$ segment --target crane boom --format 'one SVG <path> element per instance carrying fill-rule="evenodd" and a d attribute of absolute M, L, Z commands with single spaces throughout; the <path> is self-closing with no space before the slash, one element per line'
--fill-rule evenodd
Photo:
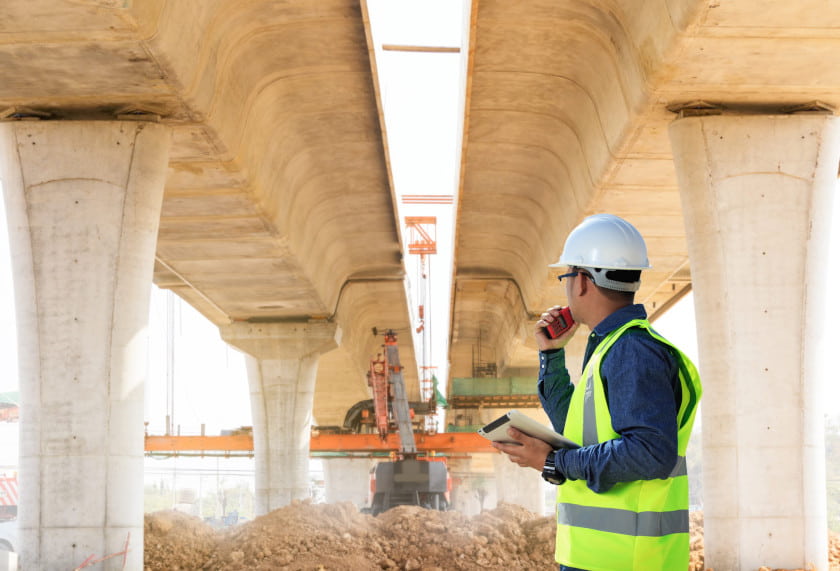
<path fill-rule="evenodd" d="M 395 333 L 389 330 L 385 335 L 385 341 L 386 361 L 388 366 L 389 382 L 393 387 L 393 395 L 392 410 L 397 422 L 397 427 L 400 438 L 402 454 L 417 455 L 417 448 L 411 419 L 411 415 L 399 355 Z"/>
<path fill-rule="evenodd" d="M 389 424 L 388 415 L 388 405 L 389 395 L 387 361 L 387 357 L 381 357 L 377 354 L 377 358 L 371 360 L 370 369 L 368 373 L 368 383 L 371 388 L 373 399 L 376 427 L 380 438 L 384 440 L 387 437 Z"/>

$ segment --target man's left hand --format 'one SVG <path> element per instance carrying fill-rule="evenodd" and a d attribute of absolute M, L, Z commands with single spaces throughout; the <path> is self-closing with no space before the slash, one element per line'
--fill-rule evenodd
<path fill-rule="evenodd" d="M 511 443 L 493 442 L 492 446 L 503 453 L 507 454 L 511 462 L 517 463 L 520 467 L 530 467 L 542 472 L 546 458 L 549 453 L 553 448 L 547 443 L 537 438 L 532 437 L 514 428 L 509 428 L 507 432 L 510 438 L 517 443 Z"/>

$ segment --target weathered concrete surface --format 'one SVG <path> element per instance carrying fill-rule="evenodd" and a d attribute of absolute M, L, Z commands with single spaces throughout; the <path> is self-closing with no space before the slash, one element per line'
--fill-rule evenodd
<path fill-rule="evenodd" d="M 255 460 L 256 514 L 261 515 L 310 496 L 309 465 L 309 445 L 316 376 L 321 355 L 335 349 L 340 342 L 341 333 L 335 325 L 321 322 L 309 323 L 284 322 L 254 324 L 238 323 L 222 327 L 222 336 L 227 342 L 254 358 L 247 360 L 252 412 Z"/>
<path fill-rule="evenodd" d="M 825 309 L 829 285 L 824 278 L 828 260 L 829 228 L 840 153 L 840 118 L 824 116 L 768 115 L 687 117 L 671 125 L 694 271 L 693 275 L 704 376 L 703 448 L 706 561 L 718 569 L 754 569 L 771 562 L 774 567 L 826 569 L 828 565 L 824 432 L 824 394 L 818 349 L 827 319 Z"/>
<path fill-rule="evenodd" d="M 362 362 L 380 343 L 361 328 L 354 342 L 354 324 L 362 317 L 381 327 L 409 327 L 404 291 L 392 281 L 401 279 L 400 244 L 372 68 L 365 3 L 337 0 L 322 2 L 220 2 L 156 0 L 129 3 L 59 0 L 9 0 L 0 7 L 0 63 L 4 68 L 0 108 L 31 108 L 61 117 L 102 116 L 139 109 L 158 114 L 173 129 L 173 146 L 160 227 L 155 282 L 176 292 L 214 321 L 332 318 L 347 332 L 334 370 Z M 668 107 L 702 99 L 731 108 L 764 106 L 772 109 L 817 100 L 836 105 L 840 72 L 831 62 L 840 42 L 840 7 L 817 0 L 798 2 L 553 2 L 536 0 L 520 2 L 485 1 L 474 5 L 470 33 L 466 131 L 459 205 L 451 358 L 454 375 L 467 377 L 478 340 L 500 369 L 533 367 L 528 320 L 563 296 L 544 266 L 557 258 L 566 232 L 586 214 L 607 209 L 633 221 L 648 239 L 654 266 L 640 294 L 653 313 L 687 290 L 691 276 L 666 125 L 675 117 Z M 348 403 L 316 397 L 315 416 L 322 424 L 339 424 Z M 344 293 L 376 283 L 387 289 L 387 303 L 371 294 L 342 309 Z M 348 400 L 365 398 L 364 379 L 354 370 L 357 379 Z"/>
<path fill-rule="evenodd" d="M 382 129 L 364 6 L 349 0 L 275 2 L 271 1 L 146 0 L 131 2 L 59 0 L 10 0 L 0 5 L 0 113 L 26 115 L 30 110 L 50 114 L 42 120 L 100 118 L 135 112 L 155 113 L 174 133 L 158 237 L 154 281 L 160 287 L 171 289 L 218 325 L 239 321 L 322 320 L 338 322 L 346 332 L 342 346 L 323 364 L 314 414 L 320 424 L 340 424 L 349 405 L 368 397 L 365 379 L 366 362 L 382 342 L 370 333 L 373 326 L 405 332 L 401 350 L 412 398 L 419 396 L 402 275 L 401 244 Z M 342 388 L 334 397 L 320 386 L 334 381 Z"/>
<path fill-rule="evenodd" d="M 158 123 L 167 133 L 158 193 L 130 198 L 136 206 L 158 197 L 146 255 L 154 254 L 154 282 L 174 291 L 219 326 L 278 327 L 291 323 L 345 330 L 344 341 L 317 366 L 311 354 L 290 360 L 263 358 L 258 379 L 261 409 L 269 410 L 255 433 L 263 468 L 261 494 L 266 510 L 303 493 L 309 422 L 340 425 L 349 406 L 368 397 L 364 372 L 383 341 L 372 329 L 410 331 L 398 229 L 363 6 L 350 1 L 141 1 L 13 0 L 0 5 L 0 116 L 11 126 L 74 125 L 123 119 L 134 129 L 133 118 Z M 63 397 L 41 400 L 38 383 L 25 374 L 21 383 L 24 415 L 34 435 L 29 449 L 41 453 L 41 437 L 65 443 L 50 450 L 64 469 L 31 462 L 24 452 L 24 475 L 32 483 L 40 470 L 72 482 L 30 492 L 22 514 L 27 540 L 23 564 L 43 568 L 121 550 L 128 530 L 142 545 L 142 498 L 131 492 L 142 490 L 142 386 L 142 373 L 103 365 L 112 377 L 87 379 L 120 403 L 89 415 L 101 403 L 95 391 L 73 399 L 72 381 L 54 367 L 41 372 L 41 380 Z M 69 194 L 41 208 L 54 218 L 44 223 L 48 231 L 36 245 L 50 255 L 66 254 L 60 263 L 44 264 L 36 278 L 52 283 L 74 279 L 83 285 L 99 279 L 109 266 L 107 247 L 86 254 L 85 244 L 61 240 L 62 218 L 73 212 Z M 146 293 L 120 297 L 114 311 L 146 318 L 152 257 L 136 267 L 116 266 L 121 288 L 141 285 Z M 56 143 L 62 152 L 70 152 L 81 172 L 119 166 L 87 136 Z M 86 362 L 90 346 L 56 345 L 22 335 L 21 346 L 48 365 L 54 361 Z M 34 306 L 52 319 L 38 334 L 52 336 L 78 327 L 68 314 L 40 301 Z M 400 349 L 411 400 L 419 398 L 413 349 L 406 334 Z M 99 457 L 83 466 L 70 438 L 84 431 Z M 114 354 L 133 353 L 137 340 L 124 339 L 120 313 L 112 338 Z M 288 397 L 303 394 L 288 425 L 280 422 Z M 91 306 L 98 290 L 89 287 L 79 295 L 94 319 L 103 309 Z M 92 211 L 72 222 L 98 224 L 109 212 Z M 18 295 L 29 295 L 27 271 L 16 272 Z M 61 419 L 71 427 L 59 432 L 50 420 L 60 404 Z M 142 569 L 142 550 L 134 550 L 128 569 Z M 15 257 L 29 264 L 24 238 L 16 246 Z M 70 267 L 69 251 L 79 251 L 78 266 Z M 7 192 L 17 192 L 15 183 L 4 181 Z M 48 165 L 52 159 L 41 152 L 39 161 Z M 72 430 L 76 423 L 85 423 L 86 431 Z M 66 491 L 65 503 L 53 500 Z M 127 255 L 120 264 L 136 261 Z"/>
<path fill-rule="evenodd" d="M 56 569 L 82 563 L 89 555 L 122 552 L 129 538 L 133 548 L 127 556 L 127 569 L 142 569 L 143 513 L 143 384 L 146 378 L 145 331 L 149 308 L 149 288 L 170 137 L 166 126 L 136 122 L 25 122 L 0 124 L 0 176 L 3 182 L 14 270 L 19 351 L 20 388 L 22 400 L 20 460 L 20 518 L 22 564 L 31 569 Z"/>
<path fill-rule="evenodd" d="M 840 68 L 833 55 L 840 47 L 840 5 L 814 0 L 799 2 L 711 2 L 698 0 L 579 2 L 481 0 L 473 3 L 466 129 L 457 225 L 451 358 L 454 376 L 470 376 L 471 356 L 481 340 L 482 353 L 498 364 L 498 369 L 536 367 L 528 323 L 548 306 L 564 302 L 564 292 L 545 266 L 558 260 L 566 234 L 586 215 L 606 211 L 622 215 L 638 227 L 647 240 L 653 270 L 646 273 L 638 297 L 654 315 L 690 289 L 690 266 L 668 128 L 677 115 L 670 110 L 701 99 L 725 107 L 727 111 L 780 112 L 789 106 L 816 101 L 840 106 Z M 582 352 L 582 346 L 573 342 L 572 352 Z"/>
<path fill-rule="evenodd" d="M 473 2 L 466 121 L 457 226 L 451 347 L 452 377 L 471 376 L 472 356 L 480 352 L 504 377 L 507 371 L 536 374 L 537 362 L 529 328 L 543 308 L 565 302 L 562 289 L 546 266 L 558 259 L 566 235 L 586 215 L 606 211 L 628 218 L 645 236 L 654 269 L 645 273 L 638 297 L 653 317 L 692 286 L 692 271 L 723 271 L 718 281 L 697 282 L 702 340 L 718 335 L 722 326 L 733 343 L 701 344 L 702 375 L 710 367 L 711 392 L 726 387 L 703 406 L 704 432 L 713 426 L 711 456 L 722 461 L 707 474 L 714 500 L 704 510 L 712 533 L 706 537 L 707 565 L 714 568 L 825 567 L 824 499 L 824 470 L 820 469 L 821 434 L 820 389 L 811 368 L 819 322 L 813 313 L 819 295 L 803 258 L 788 260 L 795 250 L 806 255 L 809 269 L 826 265 L 825 251 L 815 246 L 830 205 L 827 173 L 837 171 L 837 157 L 814 141 L 789 141 L 788 149 L 764 128 L 752 126 L 740 133 L 742 147 L 750 135 L 763 162 L 708 140 L 692 150 L 712 154 L 705 173 L 695 170 L 688 189 L 693 209 L 723 221 L 712 225 L 721 235 L 707 234 L 707 224 L 685 225 L 674 161 L 687 165 L 695 156 L 674 157 L 667 128 L 679 115 L 807 115 L 840 105 L 840 68 L 834 55 L 840 47 L 840 5 L 813 0 L 796 3 L 671 0 L 659 2 L 575 2 L 482 0 Z M 799 447 L 783 477 L 768 483 L 764 476 L 786 446 Z M 734 191 L 723 197 L 714 193 L 735 183 L 712 179 L 720 171 L 743 174 L 736 208 Z M 775 200 L 764 207 L 755 193 L 767 177 Z M 752 345 L 747 338 L 772 328 L 776 341 Z M 793 317 L 795 333 L 781 341 L 782 336 L 785 307 Z M 760 267 L 768 277 L 757 288 L 745 269 Z M 783 550 L 769 546 L 769 535 L 794 538 Z M 755 239 L 767 244 L 767 262 L 756 261 Z M 568 350 L 580 356 L 586 335 L 578 335 Z M 800 152 L 809 155 L 796 170 L 786 162 Z M 784 272 L 794 263 L 784 280 L 766 272 Z M 690 265 L 686 233 L 694 244 Z M 766 376 L 772 390 L 755 384 Z M 751 196 L 756 211 L 742 201 Z M 752 169 L 768 174 L 745 176 Z"/>
<path fill-rule="evenodd" d="M 370 333 L 373 327 L 409 331 L 399 237 L 364 4 L 349 0 L 248 1 L 164 0 L 7 0 L 0 4 L 0 109 L 11 118 L 47 114 L 53 119 L 108 118 L 139 112 L 158 116 L 174 133 L 156 252 L 155 283 L 173 290 L 219 325 L 237 322 L 328 321 L 344 330 L 342 346 L 320 358 L 313 415 L 320 424 L 340 424 L 347 407 L 367 396 L 362 366 L 382 341 Z M 694 0 L 629 1 L 482 0 L 472 2 L 464 146 L 458 208 L 451 360 L 454 376 L 469 376 L 475 348 L 503 374 L 511 368 L 523 374 L 536 365 L 527 330 L 535 315 L 564 297 L 545 265 L 556 260 L 567 232 L 587 214 L 607 210 L 630 219 L 646 236 L 655 269 L 647 274 L 640 296 L 653 315 L 690 288 L 688 249 L 668 133 L 676 109 L 702 99 L 731 111 L 780 113 L 790 106 L 817 100 L 840 105 L 840 4 L 821 1 L 714 2 Z M 411 349 L 404 340 L 400 351 L 408 376 L 413 372 Z"/>

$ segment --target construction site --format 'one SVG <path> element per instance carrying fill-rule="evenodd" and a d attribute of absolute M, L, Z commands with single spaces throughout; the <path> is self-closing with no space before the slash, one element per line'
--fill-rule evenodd
<path fill-rule="evenodd" d="M 0 162 L 4 314 L 0 379 L 0 571 L 231 569 L 555 569 L 555 555 L 579 543 L 562 540 L 561 529 L 585 538 L 683 539 L 690 522 L 691 571 L 837 570 L 840 523 L 840 387 L 832 360 L 840 305 L 830 287 L 840 279 L 840 118 L 840 5 L 820 0 L 519 0 L 3 0 L 0 4 Z M 662 467 L 620 484 L 680 489 L 648 509 L 627 509 L 589 485 L 588 463 L 573 478 L 553 460 L 584 457 L 599 447 L 639 446 L 640 425 L 602 422 L 627 400 L 660 416 L 673 396 L 678 420 Z M 647 330 L 670 374 L 664 408 L 642 389 L 608 403 L 601 368 L 609 343 L 587 343 L 611 314 L 577 307 L 585 287 L 603 296 L 604 283 L 635 311 L 634 326 Z M 578 397 L 563 430 L 568 452 L 534 438 L 502 455 L 487 436 L 514 410 L 543 430 L 551 425 L 537 388 L 550 354 L 557 358 L 552 374 Z M 565 254 L 570 235 L 603 215 L 633 229 L 634 255 L 620 251 L 606 264 Z M 547 307 L 573 331 L 548 346 Z M 560 498 L 578 493 L 598 501 L 569 517 Z M 652 375 L 627 360 L 622 370 L 643 380 Z M 618 284 L 610 274 L 638 273 Z M 624 553 L 612 542 L 600 554 Z"/>
<path fill-rule="evenodd" d="M 430 571 L 495 569 L 549 570 L 558 568 L 554 561 L 553 544 L 556 527 L 553 517 L 541 517 L 518 506 L 506 504 L 472 517 L 456 512 L 437 512 L 409 506 L 395 508 L 375 517 L 360 513 L 352 503 L 330 504 L 295 503 L 223 533 L 192 517 L 172 511 L 147 514 L 145 525 L 146 570 L 154 571 L 172 569 L 284 569 L 302 571 L 345 569 L 355 571 L 378 570 L 421 570 Z M 691 517 L 691 550 L 689 571 L 710 570 L 704 563 L 702 514 L 694 512 Z M 840 569 L 840 534 L 830 532 L 830 570 Z M 761 566 L 757 571 L 770 571 L 771 567 Z"/>
<path fill-rule="evenodd" d="M 367 495 L 357 494 L 353 501 L 328 502 L 329 492 L 276 509 L 264 515 L 234 519 L 203 517 L 196 498 L 163 510 L 146 512 L 144 530 L 144 568 L 149 571 L 177 569 L 350 570 L 413 570 L 556 569 L 553 546 L 556 523 L 551 511 L 552 494 L 541 512 L 497 500 L 497 489 L 505 486 L 495 480 L 491 462 L 486 470 L 477 470 L 476 458 L 493 454 L 471 424 L 471 405 L 533 408 L 537 403 L 532 380 L 484 382 L 491 394 L 481 395 L 474 382 L 457 384 L 451 397 L 455 404 L 460 426 L 450 425 L 451 432 L 430 432 L 425 417 L 439 412 L 434 395 L 425 402 L 409 404 L 404 396 L 396 337 L 391 331 L 384 333 L 383 353 L 372 360 L 367 376 L 373 398 L 350 410 L 342 427 L 313 427 L 309 450 L 313 457 L 334 458 L 353 456 L 371 468 Z M 253 450 L 250 426 L 223 436 L 146 436 L 146 454 L 195 453 L 233 455 Z M 702 509 L 690 513 L 690 571 L 713 570 L 705 565 Z M 840 570 L 840 533 L 828 530 L 830 571 Z M 449 463 L 456 469 L 466 456 L 474 460 L 471 469 L 449 473 Z M 758 571 L 809 571 L 761 566 Z M 701 502 L 701 492 L 693 490 L 692 501 Z M 208 508 L 216 514 L 220 507 L 216 501 Z M 239 516 L 240 503 L 230 507 Z M 481 485 L 492 490 L 476 494 Z"/>

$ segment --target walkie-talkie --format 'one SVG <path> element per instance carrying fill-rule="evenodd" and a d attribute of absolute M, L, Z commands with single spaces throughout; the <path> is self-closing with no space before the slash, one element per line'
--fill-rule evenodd
<path fill-rule="evenodd" d="M 560 315 L 555 318 L 545 329 L 549 338 L 554 339 L 562 335 L 574 326 L 575 322 L 571 314 L 569 307 L 565 307 L 560 310 Z"/>

